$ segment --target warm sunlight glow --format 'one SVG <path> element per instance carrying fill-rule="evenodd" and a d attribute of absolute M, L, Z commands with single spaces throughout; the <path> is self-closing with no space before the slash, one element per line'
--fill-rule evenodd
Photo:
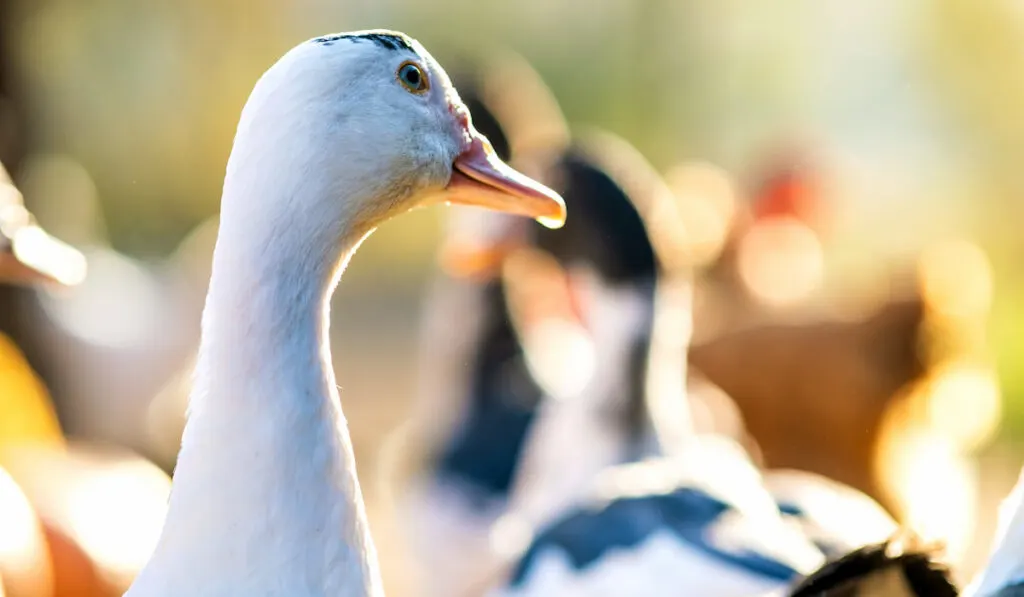
<path fill-rule="evenodd" d="M 955 443 L 948 438 L 928 431 L 910 431 L 900 435 L 892 449 L 883 452 L 886 456 L 885 467 L 889 470 L 888 478 L 896 481 L 894 497 L 906 514 L 906 521 L 927 540 L 936 540 L 945 542 L 949 556 L 954 561 L 958 561 L 969 546 L 974 528 L 977 503 L 977 488 L 974 470 L 969 462 L 961 454 Z"/>
<path fill-rule="evenodd" d="M 786 216 L 767 219 L 754 226 L 742 240 L 739 250 L 739 264 L 740 274 L 749 291 L 765 302 L 775 306 L 788 306 L 803 300 L 821 284 L 824 274 L 824 259 L 822 247 L 814 232 L 797 219 Z"/>
<path fill-rule="evenodd" d="M 985 253 L 977 246 L 967 241 L 951 240 L 932 246 L 922 254 L 919 264 L 919 274 L 922 291 L 930 307 L 940 314 L 951 318 L 963 318 L 982 317 L 987 314 L 992 300 L 993 284 L 991 265 Z"/>
<path fill-rule="evenodd" d="M 22 573 L 37 574 L 41 559 L 45 557 L 46 549 L 35 513 L 27 498 L 13 479 L 6 471 L 0 468 L 0 571 L 6 570 L 9 574 Z"/>
<path fill-rule="evenodd" d="M 929 393 L 927 404 L 929 419 L 936 432 L 951 438 L 963 449 L 970 450 L 978 447 L 992 437 L 998 425 L 1001 414 L 1001 392 L 995 372 L 988 368 L 962 363 L 948 365 L 937 371 L 927 383 L 925 391 Z"/>
<path fill-rule="evenodd" d="M 713 164 L 702 162 L 688 162 L 673 169 L 667 176 L 667 181 L 676 197 L 681 217 L 685 227 L 684 232 L 691 256 L 698 265 L 709 262 L 719 254 L 729 233 L 736 208 L 735 186 L 727 172 Z"/>
<path fill-rule="evenodd" d="M 556 318 L 550 318 L 535 324 L 524 334 L 523 342 L 529 368 L 541 385 L 554 398 L 567 398 L 579 395 L 594 375 L 596 367 L 596 357 L 595 348 L 590 337 L 581 326 Z"/>
<path fill-rule="evenodd" d="M 164 520 L 171 482 L 164 473 L 151 464 L 141 461 L 130 461 L 111 465 L 93 475 L 83 476 L 70 489 L 66 496 L 68 521 L 73 533 L 88 553 L 106 569 L 123 576 L 132 577 L 141 569 L 154 549 Z"/>

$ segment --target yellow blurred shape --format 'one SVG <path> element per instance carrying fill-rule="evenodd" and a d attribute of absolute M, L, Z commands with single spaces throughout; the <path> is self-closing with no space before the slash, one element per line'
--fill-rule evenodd
<path fill-rule="evenodd" d="M 924 297 L 931 308 L 941 315 L 953 318 L 963 318 L 982 317 L 986 315 L 992 301 L 993 287 L 992 269 L 986 254 L 974 244 L 963 240 L 952 240 L 939 243 L 924 251 L 919 262 L 919 279 Z"/>
<path fill-rule="evenodd" d="M 766 303 L 775 306 L 788 306 L 803 300 L 821 284 L 824 274 L 824 256 L 820 242 L 814 232 L 797 219 L 787 216 L 769 218 L 755 225 L 742 240 L 739 249 L 739 268 L 740 276 L 750 292 Z"/>
<path fill-rule="evenodd" d="M 38 443 L 63 444 L 63 436 L 48 394 L 44 386 L 32 370 L 22 354 L 10 339 L 0 333 L 0 448 L 23 443 Z"/>
<path fill-rule="evenodd" d="M 995 373 L 991 368 L 963 363 L 954 363 L 943 367 L 934 373 L 925 386 L 928 393 L 927 410 L 929 419 L 934 430 L 940 434 L 949 437 L 964 450 L 971 450 L 980 446 L 994 434 L 999 423 L 1001 412 L 1001 392 Z"/>

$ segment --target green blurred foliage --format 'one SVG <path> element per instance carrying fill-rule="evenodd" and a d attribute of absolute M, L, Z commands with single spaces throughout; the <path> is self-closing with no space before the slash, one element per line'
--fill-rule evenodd
<path fill-rule="evenodd" d="M 512 2 L 389 0 L 20 0 L 15 18 L 3 24 L 31 103 L 32 151 L 71 155 L 93 176 L 111 242 L 122 251 L 145 256 L 167 256 L 194 226 L 216 212 L 223 170 L 240 109 L 254 81 L 273 60 L 299 40 L 331 31 L 376 27 L 399 28 L 421 39 L 441 61 L 507 47 L 521 53 L 547 80 L 572 123 L 596 124 L 629 138 L 661 169 L 690 158 L 708 159 L 730 169 L 743 185 L 758 174 L 754 168 L 767 151 L 791 140 L 807 141 L 834 165 L 833 202 L 841 215 L 832 244 L 836 277 L 854 279 L 864 270 L 897 269 L 924 241 L 951 234 L 974 238 L 992 255 L 998 281 L 990 336 L 1009 400 L 1010 428 L 1024 433 L 1024 293 L 1024 241 L 1018 231 L 1024 217 L 1024 7 L 1014 0 L 973 0 L 754 3 L 737 0 L 519 0 Z M 424 277 L 439 230 L 437 209 L 391 223 L 370 241 L 353 274 L 398 286 Z"/>

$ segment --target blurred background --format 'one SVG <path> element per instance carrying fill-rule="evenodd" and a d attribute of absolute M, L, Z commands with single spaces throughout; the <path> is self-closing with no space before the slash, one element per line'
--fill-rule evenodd
<path fill-rule="evenodd" d="M 931 392 L 922 416 L 964 456 L 956 479 L 975 488 L 960 495 L 922 482 L 911 491 L 917 500 L 980 513 L 962 539 L 965 571 L 983 558 L 992 532 L 993 507 L 1015 481 L 1024 453 L 1024 199 L 1024 5 L 1016 1 L 808 1 L 760 4 L 733 0 L 519 0 L 515 2 L 369 0 L 0 0 L 0 157 L 43 228 L 86 253 L 90 269 L 84 284 L 63 292 L 7 287 L 0 292 L 0 331 L 10 337 L 44 383 L 65 437 L 138 453 L 170 473 L 177 447 L 189 365 L 198 335 L 224 167 L 241 107 L 259 74 L 297 41 L 327 32 L 377 27 L 403 30 L 422 41 L 444 65 L 470 53 L 512 50 L 531 64 L 550 87 L 571 125 L 598 125 L 627 139 L 685 192 L 688 173 L 712 171 L 727 213 L 765 193 L 764 187 L 794 164 L 814 170 L 798 183 L 810 186 L 810 235 L 766 228 L 737 242 L 735 275 L 776 321 L 797 322 L 811 314 L 849 322 L 913 287 L 930 307 L 914 343 L 928 372 L 903 393 Z M 387 485 L 377 473 L 385 437 L 410 415 L 421 299 L 435 266 L 443 213 L 431 208 L 390 223 L 364 244 L 336 298 L 333 321 L 335 359 L 377 541 L 392 594 L 402 595 L 400 529 L 386 508 Z M 725 224 L 707 221 L 710 254 L 722 251 Z M 710 313 L 696 321 L 696 341 L 724 325 Z M 912 479 L 919 467 L 894 459 L 894 477 Z M 946 449 L 922 439 L 929 454 Z M 821 394 L 843 390 L 822 384 Z"/>

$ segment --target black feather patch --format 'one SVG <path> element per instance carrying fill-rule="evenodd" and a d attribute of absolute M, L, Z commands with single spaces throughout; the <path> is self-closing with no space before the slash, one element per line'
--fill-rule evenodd
<path fill-rule="evenodd" d="M 936 559 L 935 549 L 916 546 L 912 538 L 906 548 L 893 540 L 879 544 L 866 546 L 829 563 L 797 584 L 789 597 L 822 597 L 834 595 L 857 595 L 854 586 L 858 579 L 864 579 L 874 574 L 893 567 L 900 568 L 908 585 L 917 597 L 957 597 L 959 590 L 951 579 L 947 566 Z"/>
<path fill-rule="evenodd" d="M 564 553 L 575 570 L 585 570 L 611 554 L 638 547 L 658 532 L 671 532 L 682 544 L 733 568 L 764 579 L 787 582 L 797 577 L 798 573 L 791 561 L 758 550 L 756 546 L 718 540 L 710 530 L 733 506 L 695 487 L 683 486 L 670 493 L 621 497 L 596 507 L 579 507 L 570 511 L 538 534 L 513 571 L 510 583 L 512 588 L 525 586 L 544 553 L 553 549 Z"/>
<path fill-rule="evenodd" d="M 339 40 L 346 39 L 359 42 L 366 41 L 373 43 L 383 48 L 394 51 L 399 50 L 415 51 L 410 42 L 409 38 L 399 34 L 376 32 L 371 33 L 355 34 L 341 34 L 319 37 L 312 40 L 315 43 L 328 46 Z"/>

